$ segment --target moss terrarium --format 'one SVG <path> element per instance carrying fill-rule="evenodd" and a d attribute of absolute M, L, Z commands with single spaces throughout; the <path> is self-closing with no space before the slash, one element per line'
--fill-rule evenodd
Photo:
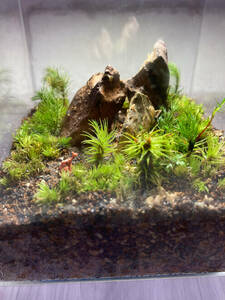
<path fill-rule="evenodd" d="M 7 249 L 7 242 L 16 246 L 14 252 L 2 255 L 5 263 L 12 266 L 16 262 L 25 273 L 17 271 L 17 279 L 93 278 L 101 277 L 138 276 L 159 274 L 203 272 L 224 270 L 220 259 L 224 258 L 225 194 L 225 146 L 223 132 L 212 125 L 213 117 L 225 109 L 225 99 L 221 99 L 209 117 L 204 116 L 204 107 L 183 93 L 180 84 L 180 74 L 176 65 L 167 61 L 167 50 L 164 41 L 157 41 L 153 51 L 135 76 L 128 80 L 122 82 L 118 71 L 108 65 L 104 72 L 93 75 L 84 87 L 77 91 L 71 103 L 67 100 L 70 87 L 70 78 L 60 69 L 48 67 L 43 75 L 43 86 L 32 98 L 38 103 L 22 121 L 14 136 L 10 154 L 4 161 L 0 170 L 0 188 L 1 238 Z"/>

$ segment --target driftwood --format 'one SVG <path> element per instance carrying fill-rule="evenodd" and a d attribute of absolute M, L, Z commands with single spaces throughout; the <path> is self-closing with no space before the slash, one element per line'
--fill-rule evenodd
<path fill-rule="evenodd" d="M 83 131 L 90 131 L 89 120 L 99 120 L 106 119 L 110 127 L 121 109 L 126 98 L 130 101 L 135 98 L 136 99 L 146 100 L 139 106 L 143 107 L 146 103 L 146 108 L 140 110 L 133 107 L 133 111 L 129 113 L 129 109 L 127 115 L 132 115 L 132 119 L 136 122 L 141 119 L 139 115 L 135 116 L 135 113 L 139 113 L 145 111 L 145 116 L 149 116 L 149 120 L 145 120 L 145 124 L 151 125 L 154 121 L 155 110 L 161 105 L 166 105 L 167 90 L 169 83 L 169 74 L 167 56 L 167 50 L 164 42 L 160 40 L 155 45 L 153 51 L 149 56 L 140 70 L 134 77 L 126 81 L 121 82 L 119 72 L 111 66 L 107 66 L 104 73 L 97 73 L 90 78 L 85 86 L 78 90 L 71 103 L 63 123 L 61 134 L 72 138 L 71 145 L 80 145 L 83 139 Z M 128 120 L 124 120 L 127 126 Z M 138 98 L 134 95 L 138 93 Z M 137 124 L 135 124 L 134 128 L 137 128 Z M 146 113 L 148 109 L 150 113 Z"/>

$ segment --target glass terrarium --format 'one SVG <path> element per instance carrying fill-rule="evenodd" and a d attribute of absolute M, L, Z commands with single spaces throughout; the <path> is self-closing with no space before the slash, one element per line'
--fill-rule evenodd
<path fill-rule="evenodd" d="M 113 278 L 148 276 L 224 271 L 225 213 L 225 146 L 224 142 L 225 116 L 224 54 L 225 6 L 222 0 L 212 1 L 205 0 L 193 1 L 134 0 L 130 1 L 77 0 L 47 1 L 10 0 L 0 2 L 0 164 L 0 252 L 1 280 L 21 280 Z"/>

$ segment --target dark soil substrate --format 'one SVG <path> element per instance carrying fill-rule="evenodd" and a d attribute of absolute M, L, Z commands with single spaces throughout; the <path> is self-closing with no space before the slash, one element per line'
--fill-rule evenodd
<path fill-rule="evenodd" d="M 216 188 L 218 180 L 225 177 L 224 169 L 208 182 L 209 193 L 196 193 L 185 179 L 172 180 L 161 188 L 155 188 L 148 192 L 132 195 L 125 200 L 119 200 L 112 194 L 100 192 L 86 193 L 79 196 L 68 197 L 64 202 L 50 206 L 38 206 L 33 199 L 33 195 L 36 191 L 38 183 L 43 179 L 51 186 L 56 184 L 59 179 L 58 167 L 61 160 L 48 163 L 46 171 L 37 177 L 22 181 L 17 185 L 6 188 L 0 188 L 0 280 L 29 280 L 79 278 L 88 278 L 153 275 L 163 274 L 225 271 L 225 192 Z M 0 178 L 4 175 L 0 170 Z"/>

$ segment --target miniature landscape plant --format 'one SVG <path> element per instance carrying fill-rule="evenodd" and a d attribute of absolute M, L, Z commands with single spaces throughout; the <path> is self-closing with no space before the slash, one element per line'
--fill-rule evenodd
<path fill-rule="evenodd" d="M 221 179 L 218 181 L 218 186 L 220 189 L 225 191 L 225 178 Z"/>
<path fill-rule="evenodd" d="M 37 203 L 47 204 L 57 202 L 59 201 L 59 196 L 60 198 L 59 192 L 54 188 L 49 188 L 45 181 L 41 181 L 41 182 L 39 185 L 39 189 L 36 194 L 35 196 Z"/>
<path fill-rule="evenodd" d="M 43 80 L 44 84 L 53 89 L 55 93 L 57 93 L 59 98 L 62 98 L 64 101 L 64 106 L 67 106 L 68 104 L 68 90 L 69 84 L 70 82 L 69 77 L 67 74 L 60 72 L 61 71 L 57 68 L 52 68 L 48 67 L 46 70 L 45 75 Z"/>
<path fill-rule="evenodd" d="M 173 137 L 169 134 L 164 134 L 161 130 L 157 130 L 153 129 L 149 132 L 140 132 L 136 137 L 129 134 L 125 134 L 126 139 L 123 143 L 123 151 L 129 160 L 135 160 L 137 164 L 137 168 L 140 173 L 140 182 L 146 187 L 150 181 L 150 178 L 157 177 L 159 162 L 161 167 L 167 163 L 172 153 Z"/>
<path fill-rule="evenodd" d="M 169 62 L 168 65 L 169 70 L 170 74 L 170 93 L 177 94 L 181 91 L 179 91 L 180 85 L 180 72 L 176 65 L 177 64 L 175 64 L 171 62 Z M 173 80 L 173 84 L 172 86 L 172 82 Z"/>
<path fill-rule="evenodd" d="M 97 165 L 98 165 L 103 162 L 104 159 L 110 155 L 112 155 L 115 149 L 113 142 L 115 139 L 115 129 L 110 132 L 108 130 L 108 125 L 106 120 L 100 121 L 99 124 L 96 120 L 91 120 L 89 123 L 91 127 L 91 133 L 86 132 L 82 135 L 87 138 L 82 142 L 88 147 L 86 147 L 85 152 L 88 157 L 88 161 Z"/>
<path fill-rule="evenodd" d="M 185 176 L 190 179 L 193 183 L 194 188 L 201 192 L 203 191 L 207 192 L 208 190 L 205 184 L 209 176 L 213 176 L 225 163 L 224 146 L 224 142 L 220 141 L 218 137 L 215 136 L 211 127 L 211 124 L 215 114 L 221 110 L 225 103 L 225 99 L 215 107 L 210 118 L 205 119 L 203 115 L 204 113 L 202 105 L 198 105 L 191 99 L 177 92 L 179 86 L 177 83 L 180 79 L 179 73 L 175 65 L 172 65 L 172 73 L 175 78 L 176 88 L 170 89 L 169 90 L 168 98 L 169 108 L 161 107 L 162 112 L 158 120 L 157 127 L 165 133 L 171 133 L 174 138 L 174 146 L 170 160 L 171 161 L 167 166 L 166 170 L 170 170 L 177 176 Z"/>
<path fill-rule="evenodd" d="M 115 137 L 113 131 L 109 133 L 107 122 L 101 120 L 98 124 L 95 120 L 90 123 L 92 127 L 92 134 L 86 133 L 84 134 L 86 138 L 83 144 L 88 145 L 85 152 L 86 156 L 84 161 L 76 163 L 72 168 L 72 172 L 66 172 L 62 170 L 61 177 L 57 186 L 52 189 L 57 192 L 58 201 L 63 201 L 68 195 L 79 194 L 83 192 L 96 191 L 106 191 L 115 193 L 120 197 L 122 194 L 124 198 L 127 191 L 132 189 L 137 178 L 136 167 L 129 164 L 123 154 L 117 153 L 113 142 Z M 47 183 L 42 183 L 34 197 L 38 203 L 48 203 L 49 195 L 49 188 Z"/>
<path fill-rule="evenodd" d="M 115 130 L 109 131 L 107 123 L 105 120 L 100 121 L 90 120 L 91 133 L 86 132 L 82 135 L 86 138 L 83 142 L 85 156 L 84 160 L 72 166 L 72 173 L 62 172 L 60 181 L 56 187 L 53 187 L 53 191 L 57 191 L 57 201 L 62 201 L 69 195 L 92 191 L 102 191 L 115 192 L 118 197 L 126 198 L 127 194 L 133 190 L 141 188 L 148 189 L 153 184 L 159 185 L 168 180 L 171 175 L 179 177 L 184 177 L 192 183 L 193 188 L 201 192 L 208 192 L 207 181 L 209 177 L 214 175 L 225 163 L 224 148 L 224 143 L 215 136 L 211 127 L 211 123 L 214 116 L 223 106 L 224 100 L 215 108 L 211 118 L 204 119 L 202 105 L 198 105 L 191 99 L 181 94 L 179 90 L 179 85 L 180 75 L 174 64 L 172 71 L 175 78 L 175 89 L 169 89 L 168 100 L 168 107 L 161 107 L 161 114 L 155 127 L 148 131 L 141 130 L 135 137 L 126 132 L 124 141 L 119 143 L 115 140 L 116 134 Z M 42 184 L 39 189 L 35 197 L 41 203 L 47 203 L 49 198 L 49 187 Z M 224 180 L 217 184 L 221 189 L 224 185 Z M 43 187 L 45 192 L 43 198 Z"/>
<path fill-rule="evenodd" d="M 123 142 L 116 141 L 116 129 L 109 131 L 107 120 L 89 120 L 91 131 L 82 133 L 85 139 L 82 143 L 84 147 L 84 157 L 80 162 L 76 162 L 67 172 L 61 167 L 61 177 L 56 185 L 52 187 L 42 180 L 34 197 L 39 204 L 45 204 L 63 201 L 66 197 L 90 191 L 105 191 L 115 193 L 120 197 L 125 198 L 128 193 L 135 189 L 146 189 L 151 188 L 152 184 L 160 185 L 169 180 L 170 176 L 184 177 L 192 183 L 194 188 L 201 192 L 208 192 L 207 182 L 208 178 L 216 173 L 225 164 L 224 143 L 214 134 L 211 124 L 215 114 L 221 110 L 225 103 L 225 99 L 215 108 L 210 118 L 204 118 L 204 112 L 202 107 L 181 93 L 179 85 L 180 81 L 180 74 L 175 64 L 169 64 L 170 73 L 174 85 L 168 89 L 168 107 L 161 107 L 161 113 L 154 128 L 147 130 L 142 130 L 135 136 L 125 132 Z M 1 184 L 6 185 L 11 181 L 26 178 L 45 169 L 45 160 L 58 158 L 62 149 L 70 147 L 69 138 L 59 136 L 63 119 L 68 109 L 68 87 L 69 79 L 57 69 L 48 68 L 44 76 L 42 89 L 36 93 L 33 99 L 40 101 L 33 115 L 24 121 L 14 138 L 13 149 L 10 156 L 3 164 L 3 169 L 8 175 L 1 179 Z M 224 188 L 224 180 L 220 180 L 218 184 L 220 188 Z M 127 109 L 129 105 L 128 101 L 123 107 Z"/>
<path fill-rule="evenodd" d="M 67 92 L 69 81 L 56 69 L 47 68 L 42 89 L 37 93 L 33 99 L 39 99 L 40 101 L 33 115 L 23 122 L 21 126 L 17 131 L 13 143 L 13 150 L 10 157 L 3 163 L 3 169 L 6 173 L 7 179 L 5 177 L 0 183 L 4 183 L 12 181 L 17 181 L 23 178 L 27 178 L 31 175 L 38 173 L 44 169 L 44 160 L 57 158 L 63 148 L 68 148 L 69 146 L 70 139 L 65 137 L 59 137 L 62 121 L 66 113 L 68 106 Z M 60 82 L 60 87 L 57 86 Z"/>

